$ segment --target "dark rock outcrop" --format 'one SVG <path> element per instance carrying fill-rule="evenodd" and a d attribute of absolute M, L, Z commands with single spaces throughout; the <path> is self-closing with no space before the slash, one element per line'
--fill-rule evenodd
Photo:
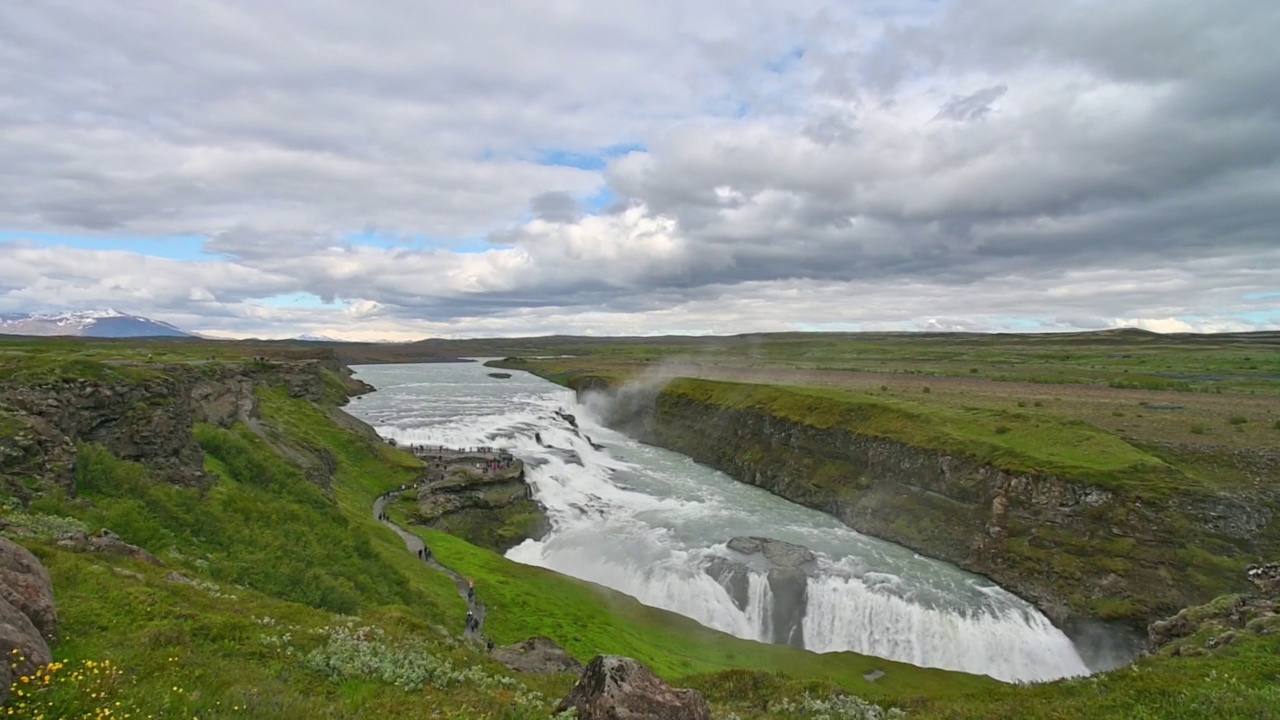
<path fill-rule="evenodd" d="M 512 377 L 512 373 L 498 372 L 488 373 L 488 376 L 497 379 L 508 379 Z"/>
<path fill-rule="evenodd" d="M 769 627 L 771 631 L 770 642 L 804 647 L 803 621 L 807 605 L 808 571 L 813 569 L 814 555 L 808 548 L 783 541 L 760 537 L 735 537 L 726 544 L 729 549 L 746 556 L 760 556 L 765 567 L 756 569 L 765 571 L 772 598 Z M 750 565 L 746 562 L 727 559 L 717 559 L 708 565 L 706 572 L 727 588 L 731 597 L 739 609 L 745 609 L 748 602 Z"/>
<path fill-rule="evenodd" d="M 542 505 L 532 499 L 531 488 L 525 481 L 523 461 L 513 459 L 493 467 L 494 457 L 484 454 L 471 455 L 450 453 L 445 460 L 435 461 L 428 459 L 427 477 L 417 490 L 417 506 L 413 518 L 415 523 L 453 534 L 479 545 L 502 553 L 528 539 L 541 539 L 551 528 Z"/>
<path fill-rule="evenodd" d="M 814 554 L 806 547 L 783 541 L 762 537 L 750 536 L 732 538 L 727 544 L 728 548 L 745 555 L 762 554 L 771 565 L 780 569 L 798 570 L 815 560 Z"/>
<path fill-rule="evenodd" d="M 8 698 L 11 682 L 18 677 L 32 674 L 36 668 L 53 661 L 47 642 L 57 634 L 58 624 L 50 577 L 38 559 L 24 548 L 0 536 L 0 704 Z"/>
<path fill-rule="evenodd" d="M 1241 632 L 1264 635 L 1280 633 L 1280 600 L 1243 595 L 1228 595 L 1219 597 L 1208 604 L 1186 608 L 1170 618 L 1152 623 L 1149 632 L 1152 648 L 1159 653 L 1169 655 L 1201 655 L 1235 641 Z"/>
<path fill-rule="evenodd" d="M 581 673 L 584 665 L 548 637 L 533 637 L 512 645 L 495 649 L 491 654 L 494 659 L 514 671 L 537 674 Z"/>
<path fill-rule="evenodd" d="M 36 477 L 73 495 L 77 443 L 99 443 L 119 458 L 145 464 L 157 480 L 185 486 L 206 486 L 202 452 L 193 435 L 193 424 L 201 422 L 227 427 L 238 421 L 256 429 L 258 388 L 283 388 L 292 396 L 319 402 L 335 394 L 339 384 L 349 393 L 367 392 L 368 386 L 350 378 L 348 369 L 326 360 L 294 360 L 275 362 L 218 362 L 163 365 L 106 364 L 78 376 L 70 375 L 0 384 L 0 486 L 26 502 L 31 492 L 23 478 Z"/>
<path fill-rule="evenodd" d="M 711 720 L 711 713 L 704 697 L 696 690 L 672 688 L 638 661 L 630 658 L 601 655 L 591 661 L 576 685 L 556 709 L 557 714 L 574 707 L 580 720 Z"/>

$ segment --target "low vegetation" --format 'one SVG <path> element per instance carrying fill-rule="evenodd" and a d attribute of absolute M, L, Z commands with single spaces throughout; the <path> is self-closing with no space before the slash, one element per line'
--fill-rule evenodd
<path fill-rule="evenodd" d="M 373 498 L 416 477 L 416 460 L 336 419 L 335 410 L 274 389 L 260 392 L 261 427 L 195 427 L 212 482 L 205 489 L 160 483 L 140 464 L 128 462 L 92 443 L 78 446 L 74 494 L 42 486 L 29 505 L 0 497 L 0 528 L 36 552 L 52 574 L 62 626 L 53 664 L 27 679 L 1 712 L 13 717 L 354 718 L 360 717 L 545 718 L 575 678 L 514 675 L 459 639 L 465 606 L 449 578 L 426 569 L 370 512 Z M 554 638 L 583 661 L 601 652 L 636 656 L 668 680 L 704 691 L 720 718 L 1175 718 L 1263 717 L 1279 704 L 1280 635 L 1251 635 L 1191 657 L 1156 656 L 1103 676 L 1024 687 L 844 653 L 821 655 L 735 639 L 600 587 L 507 560 L 449 534 L 421 530 L 439 560 L 476 581 L 490 612 L 485 631 L 501 644 L 540 634 Z M 679 390 L 728 404 L 763 404 L 815 424 L 863 423 L 880 431 L 977 453 L 1008 466 L 1088 472 L 1100 483 L 1140 484 L 1163 492 L 1174 483 L 1210 483 L 1164 455 L 1080 421 L 1026 410 L 1042 400 L 1026 397 L 1023 407 L 965 407 L 935 380 L 907 397 L 895 383 L 875 380 L 868 393 L 825 387 L 775 388 L 684 380 Z M 211 362 L 265 350 L 176 341 L 141 350 L 122 343 L 0 341 L 0 367 L 8 381 L 35 384 L 81 378 L 144 382 L 164 375 L 161 363 Z M 159 556 L 162 566 L 122 557 L 75 552 L 57 544 L 59 536 L 105 528 Z M 762 341 L 760 362 L 781 363 L 812 351 L 806 362 L 831 364 L 825 349 Z M 990 379 L 1003 372 L 982 355 L 957 350 L 955 355 L 920 362 L 955 363 L 964 375 Z M 1250 410 L 1242 434 L 1280 429 L 1280 421 Z M 329 482 L 318 483 L 300 457 L 329 457 Z M 626 351 L 627 362 L 666 354 L 637 344 Z M 1219 381 L 1225 392 L 1247 392 L 1247 380 Z M 0 435 L 20 422 L 0 410 Z M 603 371 L 615 378 L 634 371 L 619 365 Z M 1275 373 L 1261 354 L 1249 364 Z M 876 683 L 862 679 L 871 670 L 886 671 Z M 1223 371 L 1237 365 L 1226 352 Z M 557 370 L 582 375 L 582 367 Z"/>

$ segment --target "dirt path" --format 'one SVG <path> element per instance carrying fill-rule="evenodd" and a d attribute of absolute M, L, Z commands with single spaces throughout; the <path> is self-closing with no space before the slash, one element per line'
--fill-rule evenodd
<path fill-rule="evenodd" d="M 471 590 L 467 579 L 458 573 L 442 565 L 432 555 L 423 561 L 428 567 L 448 575 L 453 581 L 460 595 L 468 604 L 468 610 L 478 620 L 474 630 L 468 626 L 463 634 L 466 639 L 484 644 L 483 630 L 486 614 L 486 607 Z M 375 500 L 372 510 L 374 518 L 394 531 L 404 542 L 408 551 L 420 558 L 427 549 L 422 539 L 388 520 L 381 519 L 387 502 L 401 494 L 405 490 L 396 490 L 380 496 Z"/>

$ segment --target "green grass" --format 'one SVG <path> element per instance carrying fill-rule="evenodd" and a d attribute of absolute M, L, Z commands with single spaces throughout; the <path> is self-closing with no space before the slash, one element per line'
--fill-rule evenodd
<path fill-rule="evenodd" d="M 1241 634 L 1239 641 L 1199 657 L 1154 657 L 1141 660 L 1131 667 L 1087 679 L 1067 680 L 1040 686 L 999 688 L 980 698 L 971 697 L 928 704 L 910 716 L 922 720 L 984 720 L 988 718 L 1024 718 L 1028 720 L 1074 720 L 1078 718 L 1113 718 L 1129 720 L 1215 720 L 1229 718 L 1272 718 L 1280 704 L 1280 635 L 1261 636 Z"/>
<path fill-rule="evenodd" d="M 304 720 L 315 718 L 415 718 L 433 715 L 458 719 L 546 717 L 546 712 L 517 712 L 511 709 L 511 693 L 458 681 L 443 687 L 427 685 L 406 690 L 372 678 L 335 681 L 308 666 L 310 654 L 324 652 L 333 628 L 347 626 L 378 628 L 389 640 L 378 649 L 392 659 L 403 648 L 421 649 L 460 668 L 473 667 L 499 677 L 507 672 L 457 642 L 446 642 L 432 625 L 435 618 L 404 606 L 382 606 L 365 611 L 359 619 L 344 617 L 226 584 L 169 582 L 163 578 L 168 570 L 108 557 L 79 555 L 36 543 L 35 549 L 51 572 L 58 599 L 64 639 L 54 647 L 55 657 L 72 665 L 107 660 L 122 671 L 117 681 L 93 686 L 68 681 L 37 698 L 55 708 L 45 717 L 77 717 L 103 707 L 113 708 L 118 716 L 169 718 L 276 718 Z M 571 679 L 534 677 L 522 680 L 551 700 L 566 691 Z M 14 702 L 9 704 L 18 717 L 37 717 L 33 707 L 27 713 Z M 105 693 L 101 698 L 89 697 L 90 691 Z"/>
<path fill-rule="evenodd" d="M 95 445 L 80 446 L 76 499 L 47 492 L 24 512 L 9 501 L 0 504 L 5 519 L 39 534 L 22 540 L 44 560 L 53 577 L 64 630 L 54 655 L 74 663 L 109 660 L 121 670 L 93 687 L 107 695 L 89 698 L 85 685 L 66 684 L 45 695 L 54 708 L 45 717 L 78 716 L 118 701 L 136 717 L 358 718 L 363 717 L 545 718 L 550 704 L 518 707 L 505 671 L 454 640 L 466 607 L 448 578 L 424 569 L 397 537 L 373 519 L 370 506 L 376 495 L 415 479 L 421 468 L 413 457 L 336 422 L 333 410 L 273 390 L 260 392 L 264 430 L 195 428 L 213 483 L 207 488 L 178 488 L 155 481 L 141 465 L 125 462 Z M 770 707 L 782 699 L 847 687 L 869 699 L 906 708 L 918 718 L 1264 717 L 1277 703 L 1277 636 L 1250 636 L 1200 657 L 1155 657 L 1140 662 L 1137 670 L 1028 688 L 849 654 L 819 655 L 731 638 L 600 587 L 515 563 L 444 533 L 424 532 L 439 558 L 476 581 L 491 613 L 487 631 L 502 643 L 538 634 L 553 637 L 583 660 L 601 651 L 637 656 L 667 678 L 706 691 L 720 717 L 732 711 L 744 720 L 776 716 Z M 1135 460 L 1124 447 L 1105 446 L 1095 455 L 1035 447 L 1047 434 L 1094 440 L 1080 428 L 1025 415 L 984 411 L 933 412 L 907 400 L 779 387 L 761 396 L 719 387 L 715 401 L 808 414 L 828 427 L 861 421 L 884 432 L 908 432 L 1010 462 L 1079 467 L 1127 480 Z M 108 527 L 165 559 L 164 568 L 116 557 L 73 553 L 51 544 L 53 534 L 78 527 Z M 94 344 L 52 343 L 58 350 L 0 342 L 0 363 L 27 362 L 26 383 L 76 376 L 53 370 L 57 353 L 90 352 Z M 472 674 L 442 673 L 406 691 L 392 683 L 397 672 L 427 656 Z M 346 625 L 371 628 L 361 656 L 342 655 L 334 644 Z M 551 699 L 565 693 L 573 679 L 524 677 L 519 682 Z M 1202 548 L 1185 547 L 1183 561 L 1209 570 L 1238 571 Z M 1143 544 L 1119 537 L 1107 553 L 1141 558 Z M 332 470 L 332 482 L 316 484 L 316 465 Z M 876 684 L 860 677 L 874 668 L 888 671 Z M 190 584 L 165 580 L 171 570 L 197 580 Z M 108 351 L 124 356 L 134 351 L 116 343 Z"/>
<path fill-rule="evenodd" d="M 484 353 L 468 352 L 468 341 L 439 344 L 438 350 L 463 356 L 481 354 L 512 354 L 528 356 L 578 356 L 577 362 L 595 366 L 648 364 L 672 360 L 741 367 L 855 371 L 904 375 L 964 377 L 1046 384 L 1083 384 L 1122 389 L 1280 395 L 1280 343 L 1273 332 L 1242 335 L 1167 335 L 1123 330 L 1088 333 L 993 335 L 950 333 L 776 333 L 710 338 L 553 338 L 488 341 Z M 400 354 L 402 362 L 412 348 L 402 347 L 384 351 Z"/>
<path fill-rule="evenodd" d="M 76 476 L 77 491 L 89 504 L 52 498 L 36 501 L 34 509 L 75 517 L 91 526 L 110 528 L 127 541 L 158 553 L 196 559 L 214 580 L 253 588 L 270 595 L 336 612 L 353 613 L 366 603 L 404 603 L 411 597 L 404 578 L 377 560 L 367 537 L 352 533 L 348 522 L 316 486 L 308 482 L 247 430 L 227 431 L 202 425 L 196 433 L 207 453 L 206 467 L 220 478 L 207 492 L 154 482 L 142 465 L 119 460 L 98 445 L 81 447 Z"/>
<path fill-rule="evenodd" d="M 1011 412 L 979 408 L 958 408 L 866 393 L 809 388 L 743 384 L 679 378 L 667 385 L 663 395 L 739 410 L 754 410 L 820 429 L 840 428 L 862 435 L 899 441 L 915 447 L 968 455 L 1008 471 L 1055 475 L 1104 486 L 1137 489 L 1157 494 L 1186 487 L 1190 480 L 1163 461 L 1091 425 L 1037 413 Z"/>

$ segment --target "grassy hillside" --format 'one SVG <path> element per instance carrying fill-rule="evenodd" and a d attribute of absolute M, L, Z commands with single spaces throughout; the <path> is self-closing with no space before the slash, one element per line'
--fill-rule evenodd
<path fill-rule="evenodd" d="M 212 483 L 183 489 L 156 481 L 145 465 L 124 461 L 95 444 L 78 446 L 74 495 L 43 486 L 29 506 L 0 497 L 0 529 L 36 552 L 52 573 L 63 627 L 53 666 L 0 711 L 14 717 L 315 718 L 399 717 L 544 718 L 574 678 L 513 675 L 458 639 L 465 607 L 448 578 L 428 570 L 369 511 L 374 497 L 417 476 L 416 460 L 358 431 L 328 408 L 275 389 L 259 391 L 261 419 L 253 426 L 194 428 Z M 1275 704 L 1277 636 L 1247 636 L 1195 658 L 1157 657 L 1100 678 L 1027 688 L 848 654 L 820 655 L 732 638 L 597 586 L 518 564 L 444 534 L 423 532 L 441 561 L 474 579 L 490 610 L 486 631 L 501 644 L 540 634 L 554 638 L 582 660 L 607 652 L 637 656 L 668 679 L 704 690 L 720 717 L 857 718 L 878 716 L 852 700 L 831 699 L 845 690 L 920 718 L 1256 717 Z M 0 366 L 9 382 L 51 382 L 63 377 L 148 378 L 165 371 L 122 344 L 54 343 L 0 346 Z M 59 535 L 106 527 L 160 557 L 162 567 L 118 556 L 74 552 L 56 544 Z M 953 440 L 983 444 L 1005 439 L 978 413 Z M 208 363 L 207 349 L 155 352 L 154 363 Z M 899 414 L 919 411 L 908 403 L 877 401 L 866 406 L 890 427 Z M 801 414 L 813 393 L 791 391 L 775 399 Z M 1097 460 L 1106 469 L 1137 462 L 1119 449 Z M 309 458 L 324 457 L 330 479 L 318 485 Z M 887 671 L 875 684 L 862 679 L 873 668 Z M 1071 460 L 1030 454 L 1038 462 Z M 729 393 L 722 402 L 748 402 Z"/>
<path fill-rule="evenodd" d="M 155 481 L 143 465 L 119 459 L 97 445 L 81 445 L 75 474 L 76 496 L 50 489 L 24 508 L 7 499 L 0 513 L 6 532 L 32 548 L 51 569 L 63 624 L 52 681 L 9 702 L 14 717 L 100 716 L 105 709 L 135 717 L 419 717 L 426 711 L 444 717 L 544 717 L 574 678 L 516 677 L 458 639 L 465 606 L 449 578 L 427 569 L 370 515 L 374 497 L 417 476 L 417 460 L 335 421 L 333 411 L 275 389 L 260 391 L 262 427 L 194 428 L 215 482 L 207 488 L 181 488 Z M 959 696 L 996 687 L 989 679 L 917 668 L 848 654 L 825 657 L 724 636 L 611 591 L 515 563 L 446 535 L 431 538 L 440 560 L 476 578 L 491 609 L 489 633 L 503 644 L 536 635 L 551 636 L 585 661 L 599 652 L 637 656 L 671 679 L 744 667 L 780 674 L 778 699 L 851 686 L 886 702 L 918 702 L 929 696 Z M 106 528 L 162 558 L 161 568 L 127 558 L 73 552 L 55 543 L 61 533 Z M 323 448 L 335 461 L 329 490 L 322 489 L 290 458 Z M 887 669 L 890 676 L 873 686 L 860 676 L 874 668 Z"/>

